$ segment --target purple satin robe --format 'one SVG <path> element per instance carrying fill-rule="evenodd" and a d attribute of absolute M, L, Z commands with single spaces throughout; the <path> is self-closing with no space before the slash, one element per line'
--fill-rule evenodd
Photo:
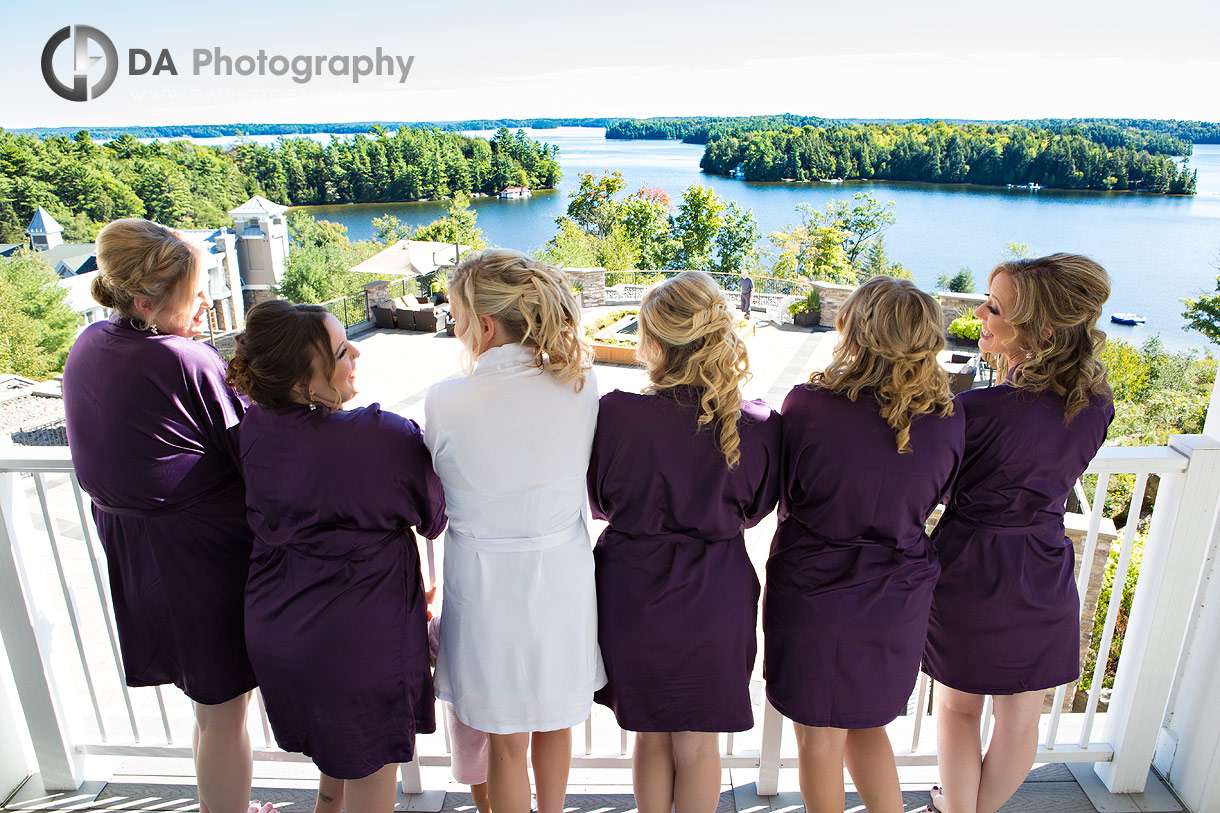
<path fill-rule="evenodd" d="M 1099 399 L 1064 425 L 1064 399 L 1052 393 L 1032 394 L 1003 385 L 960 393 L 955 400 L 966 419 L 966 455 L 945 514 L 932 537 L 944 569 L 934 593 L 923 670 L 944 685 L 973 694 L 1009 694 L 1049 688 L 1075 680 L 1079 673 L 1079 603 L 1074 577 L 1074 549 L 1064 533 L 1063 517 L 1067 495 L 1103 442 L 1115 412 L 1108 399 Z"/>
<path fill-rule="evenodd" d="M 252 535 L 245 517 L 244 494 L 237 463 L 235 428 L 246 406 L 224 383 L 226 365 L 212 346 L 176 336 L 151 334 L 117 318 L 89 326 L 76 340 L 66 364 L 63 384 L 67 429 L 76 475 L 93 502 L 93 514 L 106 557 L 126 682 L 132 687 L 174 683 L 196 702 L 218 705 L 252 689 L 256 684 L 244 645 L 242 608 Z"/>
<path fill-rule="evenodd" d="M 739 424 L 741 461 L 730 471 L 710 427 L 696 431 L 699 390 L 682 386 L 646 396 L 615 391 L 602 397 L 588 479 L 593 516 L 610 522 L 594 548 L 598 601 L 598 637 L 609 682 L 594 698 L 614 711 L 621 727 L 633 731 L 746 731 L 754 725 L 748 688 L 755 659 L 758 580 L 745 548 L 743 532 L 771 512 L 778 498 L 779 416 L 760 401 L 744 402 Z"/>
<path fill-rule="evenodd" d="M 856 399 L 802 384 L 791 391 L 783 403 L 784 492 L 780 502 L 779 521 L 767 565 L 767 586 L 763 606 L 767 697 L 782 714 L 804 725 L 853 729 L 884 726 L 902 712 L 916 680 L 927 627 L 928 610 L 939 567 L 924 529 L 926 520 L 953 479 L 962 460 L 964 421 L 958 409 L 953 416 L 923 415 L 911 421 L 910 453 L 898 454 L 894 433 L 867 390 Z"/>
<path fill-rule="evenodd" d="M 413 526 L 432 539 L 445 528 L 443 490 L 416 424 L 376 406 L 347 411 L 312 410 L 304 406 L 275 411 L 254 405 L 240 426 L 241 461 L 246 481 L 250 524 L 256 535 L 246 600 L 246 639 L 279 747 L 307 754 L 329 777 L 359 779 L 392 762 L 408 762 L 413 758 L 415 734 L 435 731 L 434 700 L 428 648 L 426 604 Z"/>

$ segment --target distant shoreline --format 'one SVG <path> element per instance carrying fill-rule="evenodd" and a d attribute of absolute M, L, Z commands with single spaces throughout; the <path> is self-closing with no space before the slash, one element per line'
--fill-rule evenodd
<path fill-rule="evenodd" d="M 633 122 L 661 127 L 698 121 L 730 123 L 744 122 L 760 118 L 815 119 L 811 117 L 781 115 L 770 117 L 745 116 L 729 117 L 656 117 L 644 119 L 621 117 L 554 118 L 550 117 L 425 121 L 376 121 L 309 123 L 243 123 L 166 125 L 84 126 L 1 128 L 11 133 L 45 138 L 61 135 L 70 137 L 83 130 L 88 131 L 92 138 L 106 140 L 128 134 L 138 138 L 205 138 L 238 136 L 299 135 L 303 136 L 324 133 L 347 135 L 366 133 L 378 127 L 388 129 L 429 127 L 444 130 L 495 130 L 500 128 L 545 130 L 563 127 L 589 127 L 616 130 L 614 125 Z M 1219 123 L 1155 119 L 1109 118 L 1021 119 L 961 119 L 919 117 L 921 118 L 818 119 L 832 125 L 887 124 L 928 124 L 939 121 L 949 124 L 1011 125 L 1068 124 L 1079 122 L 1099 122 L 1128 123 L 1136 121 L 1186 127 L 1196 125 L 1206 128 L 1220 128 Z M 607 133 L 607 139 L 646 140 L 667 140 L 656 128 L 634 137 L 615 132 Z M 1191 140 L 1195 143 L 1215 143 L 1210 140 Z"/>

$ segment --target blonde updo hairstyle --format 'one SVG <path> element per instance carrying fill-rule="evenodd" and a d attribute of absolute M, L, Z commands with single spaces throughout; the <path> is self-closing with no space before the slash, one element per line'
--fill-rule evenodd
<path fill-rule="evenodd" d="M 234 358 L 229 362 L 226 381 L 231 388 L 250 397 L 255 403 L 272 408 L 283 408 L 303 403 L 298 387 L 307 388 L 316 366 L 330 384 L 337 402 L 339 394 L 332 381 L 336 365 L 326 324 L 327 308 L 317 305 L 295 305 L 283 300 L 269 300 L 257 304 L 248 312 L 244 331 L 236 337 Z"/>
<path fill-rule="evenodd" d="M 1006 274 L 1013 285 L 1016 299 L 1003 319 L 1016 329 L 1020 362 L 1012 371 L 1010 385 L 1029 392 L 1052 392 L 1065 398 L 1065 424 L 1069 422 L 1096 397 L 1112 398 L 1100 354 L 1107 335 L 1096 326 L 1110 293 L 1110 281 L 1104 267 L 1082 255 L 1058 253 L 1044 257 L 1003 262 L 990 273 L 989 282 L 999 274 Z M 991 360 L 1003 376 L 1008 372 L 1008 358 L 996 357 Z"/>
<path fill-rule="evenodd" d="M 476 356 L 480 353 L 478 320 L 484 316 L 494 318 L 513 342 L 519 342 L 534 354 L 534 366 L 547 370 L 560 383 L 572 383 L 578 392 L 583 389 L 586 371 L 592 364 L 592 351 L 580 334 L 581 311 L 564 273 L 557 268 L 510 249 L 489 249 L 470 256 L 459 265 L 447 288 L 449 299 L 458 304 L 458 315 L 466 324 L 461 326 L 464 345 Z"/>
<path fill-rule="evenodd" d="M 140 324 L 143 329 L 150 329 L 158 316 L 165 312 L 182 312 L 188 310 L 195 295 L 193 282 L 200 265 L 197 249 L 168 227 L 144 219 L 128 218 L 113 221 L 102 229 L 96 239 L 96 257 L 100 272 L 91 285 L 91 293 L 97 302 Z M 152 302 L 152 312 L 146 317 L 141 315 L 135 305 L 137 297 L 146 297 Z"/>
<path fill-rule="evenodd" d="M 701 389 L 697 429 L 715 424 L 718 446 L 731 470 L 740 462 L 738 422 L 742 404 L 740 388 L 750 377 L 746 346 L 736 331 L 736 321 L 726 306 L 722 292 L 709 275 L 698 271 L 684 271 L 644 291 L 639 314 L 640 359 L 645 363 L 652 384 L 648 392 L 686 385 Z"/>
<path fill-rule="evenodd" d="M 953 414 L 953 403 L 946 373 L 937 361 L 937 355 L 945 346 L 942 310 L 937 300 L 919 289 L 909 280 L 879 275 L 858 286 L 837 313 L 836 328 L 840 336 L 829 367 L 810 376 L 810 384 L 845 396 L 854 402 L 863 390 L 870 389 L 880 408 L 880 415 L 894 431 L 898 453 L 911 453 L 910 428 L 914 417 L 931 413 L 947 416 Z"/>

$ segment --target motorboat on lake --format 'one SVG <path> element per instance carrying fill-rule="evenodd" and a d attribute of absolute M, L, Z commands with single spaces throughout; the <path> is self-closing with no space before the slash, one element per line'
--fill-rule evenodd
<path fill-rule="evenodd" d="M 1146 323 L 1146 318 L 1140 315 L 1131 313 L 1116 313 L 1111 316 L 1111 322 L 1128 325 L 1140 325 Z"/>

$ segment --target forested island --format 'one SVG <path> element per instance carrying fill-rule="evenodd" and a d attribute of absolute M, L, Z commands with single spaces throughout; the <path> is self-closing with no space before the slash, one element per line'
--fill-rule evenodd
<path fill-rule="evenodd" d="M 232 224 L 227 212 L 255 193 L 290 206 L 356 202 L 405 201 L 445 198 L 458 194 L 495 194 L 508 185 L 544 189 L 555 188 L 561 177 L 556 148 L 502 128 L 490 140 L 427 128 L 404 128 L 391 135 L 375 125 L 371 134 L 332 139 L 325 145 L 308 138 L 284 139 L 269 147 L 244 140 L 226 149 L 183 141 L 142 143 L 129 133 L 100 145 L 84 130 L 70 138 L 60 135 L 44 139 L 0 131 L 0 243 L 25 243 L 25 228 L 40 204 L 64 226 L 66 241 L 91 241 L 103 224 L 120 217 L 145 217 L 175 227 L 217 227 Z"/>
<path fill-rule="evenodd" d="M 838 179 L 863 179 L 992 185 L 1028 185 L 1065 189 L 1138 191 L 1165 194 L 1195 194 L 1196 171 L 1174 161 L 1171 155 L 1189 153 L 1190 144 L 1167 134 L 1138 131 L 1110 131 L 1114 145 L 1069 128 L 1059 132 L 1016 125 L 959 125 L 937 122 L 930 124 L 868 124 L 826 127 L 809 126 L 712 135 L 699 165 L 708 174 L 729 175 L 739 170 L 744 180 L 759 181 Z"/>
<path fill-rule="evenodd" d="M 939 123 L 964 126 L 1022 127 L 1028 129 L 1077 134 L 1097 143 L 1112 147 L 1121 146 L 1148 150 L 1156 154 L 1190 155 L 1192 143 L 1213 144 L 1220 143 L 1220 123 L 1178 120 L 1082 118 L 987 121 L 939 119 L 833 119 L 786 114 L 771 116 L 727 117 L 668 117 L 614 120 L 607 128 L 606 139 L 681 139 L 684 143 L 705 144 L 717 137 L 746 135 L 753 132 L 810 126 L 824 128 L 866 125 L 931 125 Z"/>

